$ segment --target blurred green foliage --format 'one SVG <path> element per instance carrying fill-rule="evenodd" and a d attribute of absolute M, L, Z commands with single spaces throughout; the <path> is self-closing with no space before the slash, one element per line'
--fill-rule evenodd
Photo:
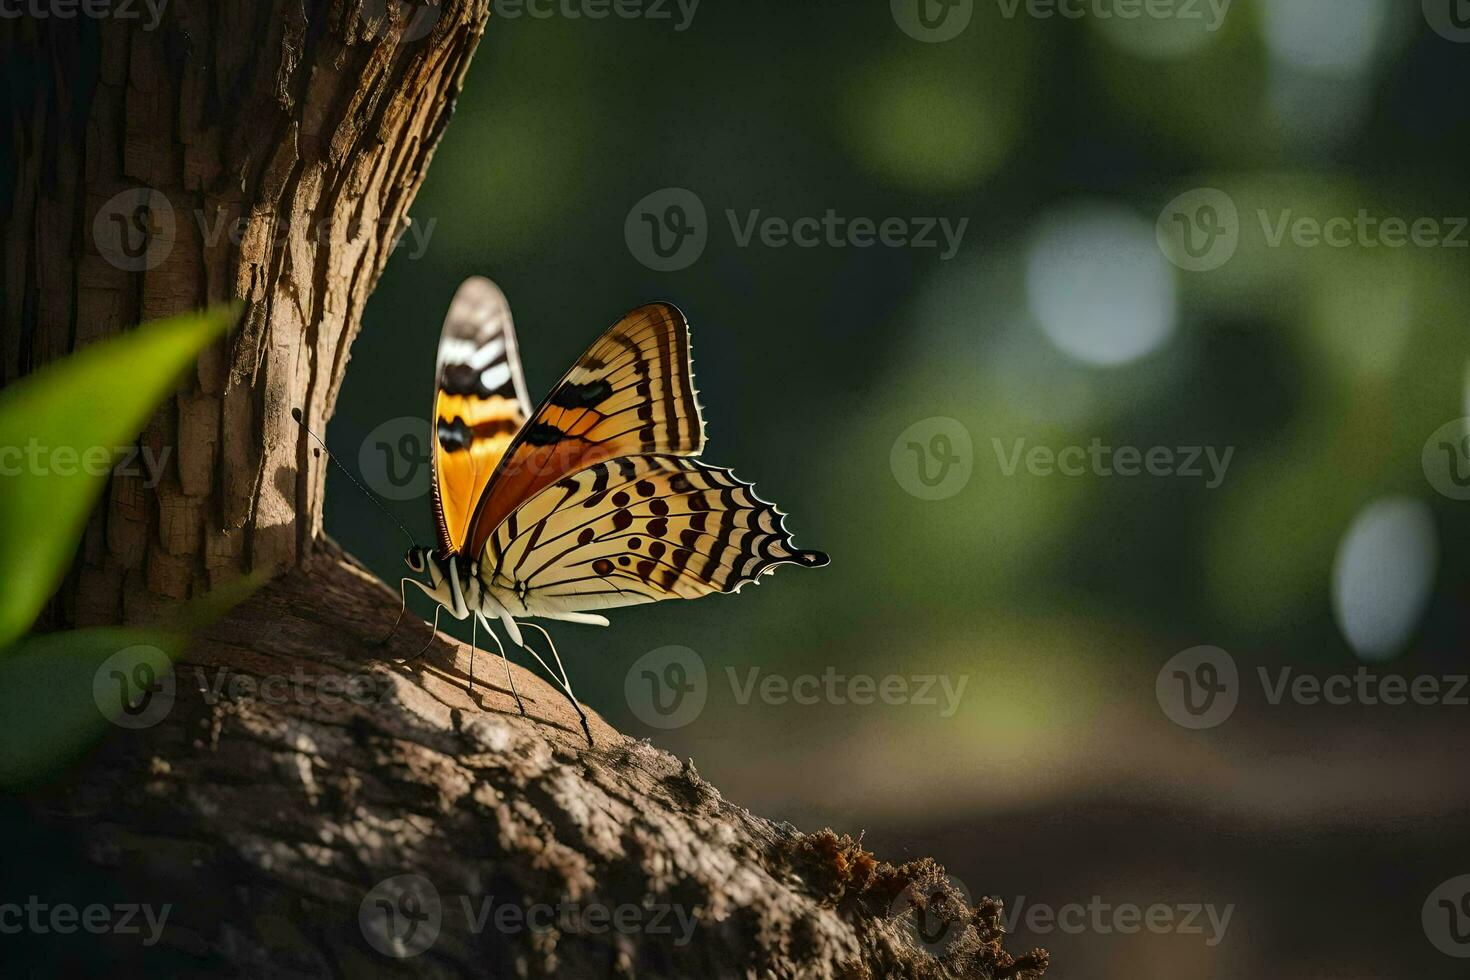
<path fill-rule="evenodd" d="M 84 349 L 9 386 L 0 395 L 0 442 L 11 459 L 0 500 L 0 605 L 0 651 L 34 622 L 68 570 L 89 514 L 100 497 L 117 457 L 135 440 L 150 415 L 205 346 L 225 333 L 238 317 L 238 310 L 230 307 L 156 321 Z"/>
<path fill-rule="evenodd" d="M 334 450 L 354 459 L 371 429 L 392 417 L 427 415 L 439 318 L 457 282 L 470 273 L 495 277 L 512 301 L 533 396 L 543 392 L 596 333 L 637 302 L 669 298 L 689 315 L 710 436 L 707 459 L 733 467 L 786 509 L 800 544 L 830 551 L 834 564 L 817 574 L 788 570 L 740 597 L 615 611 L 613 629 L 562 628 L 576 689 L 616 721 L 642 731 L 621 700 L 623 670 L 643 652 L 669 642 L 696 648 L 716 675 L 727 665 L 915 671 L 962 668 L 1006 693 L 971 719 L 979 726 L 1002 706 L 1017 737 L 1088 732 L 1088 711 L 1057 717 L 1055 677 L 1141 669 L 1143 678 L 1179 649 L 1206 642 L 1271 659 L 1351 665 L 1353 655 L 1330 616 L 1333 555 L 1353 516 L 1381 494 L 1409 493 L 1433 507 L 1445 557 L 1412 654 L 1433 663 L 1463 656 L 1466 507 L 1433 491 L 1419 465 L 1425 439 L 1468 408 L 1465 251 L 1447 247 L 1273 247 L 1263 229 L 1281 216 L 1452 216 L 1470 213 L 1461 170 L 1470 106 L 1449 97 L 1467 53 L 1428 28 L 1416 3 L 1289 4 L 1236 0 L 1218 31 L 1187 23 L 1003 16 L 1003 4 L 975 3 L 972 24 L 951 42 L 921 44 L 896 27 L 886 4 L 703 4 L 688 31 L 650 20 L 493 19 L 413 214 L 436 230 L 421 258 L 394 257 L 369 308 L 330 435 Z M 1145 356 L 1113 368 L 1090 365 L 1061 352 L 1040 327 L 1026 278 L 1037 228 L 1097 203 L 1127 210 L 1149 229 L 1172 198 L 1194 188 L 1220 188 L 1240 207 L 1240 246 L 1231 261 L 1208 273 L 1165 267 L 1173 284 L 1167 339 Z M 1234 447 L 1229 476 L 1217 490 L 1183 479 L 1003 474 L 991 442 Z M 933 249 L 739 246 L 728 217 L 823 215 L 829 207 L 848 217 L 929 216 L 971 219 L 961 252 L 946 262 Z M 623 239 L 628 208 L 662 186 L 691 188 L 709 211 L 709 246 L 687 270 L 659 274 L 639 265 Z M 961 493 L 939 502 L 910 497 L 889 470 L 890 446 L 908 425 L 934 415 L 963 421 L 975 443 L 974 475 Z M 348 485 L 330 481 L 327 527 L 385 576 L 397 575 L 402 544 Z M 730 740 L 731 757 L 779 752 L 791 730 L 709 718 L 665 741 Z M 428 499 L 394 505 L 422 540 L 431 540 Z M 853 735 L 886 739 L 890 718 L 849 718 Z M 788 726 L 802 730 L 815 716 L 786 714 Z M 1129 689 L 1147 707 L 1151 680 Z"/>
<path fill-rule="evenodd" d="M 168 629 L 99 628 L 57 632 L 19 639 L 40 613 L 68 570 L 88 517 L 106 485 L 113 464 L 199 353 L 236 323 L 238 308 L 225 307 L 156 321 L 85 348 L 0 391 L 0 445 L 22 453 L 5 477 L 0 502 L 0 578 L 6 585 L 0 605 L 0 716 L 5 722 L 5 752 L 0 755 L 0 786 L 9 788 L 56 776 L 61 767 L 93 743 L 127 708 L 127 701 L 106 688 L 103 665 L 129 649 L 156 655 L 157 665 L 124 655 L 119 669 L 141 668 L 152 681 L 182 649 L 189 632 L 213 620 L 259 585 L 254 577 L 243 578 L 184 607 Z"/>

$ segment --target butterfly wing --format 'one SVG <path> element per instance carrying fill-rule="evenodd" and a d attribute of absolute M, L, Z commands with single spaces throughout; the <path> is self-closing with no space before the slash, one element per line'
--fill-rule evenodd
<path fill-rule="evenodd" d="M 541 490 L 494 530 L 479 561 L 481 581 L 513 615 L 550 616 L 674 598 L 695 598 L 715 592 L 735 592 L 783 562 L 818 567 L 829 563 L 825 553 L 796 549 L 783 525 L 783 514 L 730 472 L 695 460 L 665 455 L 643 455 L 596 463 Z"/>
<path fill-rule="evenodd" d="M 480 276 L 467 279 L 455 293 L 445 319 L 438 350 L 436 369 L 433 506 L 441 553 L 448 555 L 461 549 L 468 537 L 475 507 L 497 466 L 531 411 L 508 303 L 497 285 Z"/>
<path fill-rule="evenodd" d="M 693 382 L 688 326 L 682 312 L 668 303 L 652 303 L 629 312 L 599 337 L 555 386 L 511 444 L 480 500 L 469 545 L 470 554 L 480 554 L 493 531 L 519 506 L 564 477 L 599 462 L 640 454 L 696 455 L 704 446 L 704 425 Z"/>

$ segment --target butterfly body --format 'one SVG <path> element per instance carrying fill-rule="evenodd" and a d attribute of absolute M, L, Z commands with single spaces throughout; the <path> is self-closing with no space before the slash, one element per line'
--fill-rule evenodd
<path fill-rule="evenodd" d="M 524 647 L 517 617 L 608 625 L 598 610 L 671 598 L 695 598 L 715 592 L 736 592 L 782 563 L 825 566 L 827 555 L 794 548 L 779 511 L 728 471 L 694 459 L 705 446 L 704 424 L 693 381 L 687 320 L 669 303 L 648 304 L 625 315 L 595 341 L 534 411 L 529 405 L 508 304 L 495 284 L 477 276 L 460 285 L 446 317 L 436 368 L 433 502 L 439 541 L 436 549 L 414 546 L 404 560 L 420 578 L 406 578 L 458 619 L 499 620 L 514 643 Z"/>

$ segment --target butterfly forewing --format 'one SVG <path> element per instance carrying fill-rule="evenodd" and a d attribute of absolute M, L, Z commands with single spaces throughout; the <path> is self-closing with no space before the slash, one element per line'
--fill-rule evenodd
<path fill-rule="evenodd" d="M 566 476 L 594 464 L 626 456 L 654 453 L 681 455 L 696 455 L 704 446 L 704 426 L 693 383 L 687 322 L 678 309 L 666 303 L 654 303 L 637 308 L 609 328 L 582 356 L 545 399 L 512 442 L 476 511 L 469 551 L 479 553 L 492 532 L 520 505 Z"/>
<path fill-rule="evenodd" d="M 515 615 L 541 615 L 585 611 L 671 598 L 695 598 L 715 592 L 734 592 L 783 562 L 824 566 L 828 557 L 820 552 L 796 550 L 783 526 L 783 515 L 730 472 L 692 460 L 664 455 L 645 455 L 596 463 L 542 490 L 497 527 L 481 556 L 481 576 Z"/>
<path fill-rule="evenodd" d="M 474 509 L 493 473 L 529 414 L 530 408 L 509 307 L 503 293 L 488 279 L 472 277 L 459 286 L 446 316 L 438 350 L 434 420 L 434 509 L 441 553 L 447 554 L 461 550 L 471 528 Z"/>

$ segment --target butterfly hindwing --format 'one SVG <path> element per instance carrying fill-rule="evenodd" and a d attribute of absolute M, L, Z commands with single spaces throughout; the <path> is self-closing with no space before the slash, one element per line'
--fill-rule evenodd
<path fill-rule="evenodd" d="M 652 303 L 631 311 L 600 336 L 557 384 L 509 446 L 476 511 L 467 550 L 478 555 L 492 532 L 519 506 L 560 479 L 596 463 L 641 454 L 696 455 L 704 446 L 704 425 L 693 382 L 687 321 L 677 308 L 665 303 Z"/>
<path fill-rule="evenodd" d="M 515 615 L 556 615 L 673 598 L 695 598 L 715 592 L 733 592 L 784 562 L 817 567 L 828 563 L 825 553 L 796 549 L 783 526 L 783 515 L 728 470 L 669 455 L 641 455 L 596 463 L 541 490 L 494 530 L 481 556 L 480 575 L 487 585 Z"/>
<path fill-rule="evenodd" d="M 433 450 L 434 509 L 441 553 L 448 555 L 460 550 L 468 537 L 475 507 L 496 468 L 531 411 L 509 306 L 501 290 L 486 278 L 472 276 L 457 289 L 445 319 L 437 355 Z"/>

